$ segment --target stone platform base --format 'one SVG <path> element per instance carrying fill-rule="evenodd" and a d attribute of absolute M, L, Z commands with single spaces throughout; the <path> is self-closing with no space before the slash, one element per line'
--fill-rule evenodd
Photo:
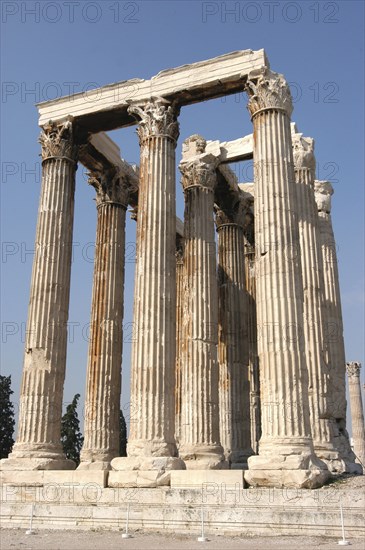
<path fill-rule="evenodd" d="M 195 489 L 202 490 L 202 488 L 210 484 L 214 486 L 224 485 L 227 487 L 232 487 L 240 490 L 245 487 L 244 476 L 243 470 L 189 470 L 185 471 L 175 471 L 171 472 L 171 489 Z"/>
<path fill-rule="evenodd" d="M 7 485 L 17 487 L 45 487 L 53 485 L 56 487 L 61 486 L 76 486 L 95 485 L 103 488 L 107 487 L 108 471 L 82 471 L 78 470 L 68 471 L 53 471 L 46 470 L 42 471 L 0 471 L 0 485 Z"/>
<path fill-rule="evenodd" d="M 316 490 L 251 488 L 244 489 L 238 484 L 227 484 L 218 480 L 205 482 L 193 489 L 160 487 L 156 488 L 110 488 L 93 481 L 79 485 L 76 477 L 73 482 L 48 480 L 46 475 L 41 485 L 31 486 L 25 484 L 3 483 L 1 489 L 1 524 L 3 528 L 28 528 L 31 514 L 33 509 L 32 530 L 49 529 L 75 529 L 79 530 L 102 529 L 125 530 L 126 514 L 129 506 L 129 532 L 137 530 L 196 534 L 200 534 L 202 511 L 204 515 L 206 536 L 217 534 L 248 536 L 255 535 L 311 535 L 341 538 L 340 507 L 340 496 L 342 502 L 346 537 L 365 537 L 365 505 L 364 484 L 347 489 L 339 483 Z M 185 472 L 174 472 L 172 479 L 177 475 Z"/>

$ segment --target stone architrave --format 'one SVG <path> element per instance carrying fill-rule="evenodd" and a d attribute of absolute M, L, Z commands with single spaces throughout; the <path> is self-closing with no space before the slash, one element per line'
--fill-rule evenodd
<path fill-rule="evenodd" d="M 323 297 L 324 281 L 320 231 L 318 222 L 317 207 L 314 196 L 315 158 L 314 153 L 314 140 L 294 131 L 297 129 L 293 126 L 292 139 L 295 171 L 297 207 L 299 227 L 299 242 L 301 257 L 304 300 L 304 321 L 303 325 L 309 380 L 309 400 L 311 429 L 315 453 L 321 459 L 325 461 L 330 471 L 340 473 L 346 471 L 346 466 L 339 453 L 334 446 L 333 437 L 333 429 L 331 419 L 331 400 L 329 384 L 330 369 L 326 361 L 326 347 L 324 339 L 324 329 L 323 318 L 324 302 Z"/>
<path fill-rule="evenodd" d="M 182 160 L 179 166 L 181 172 L 185 198 L 184 225 L 185 229 L 184 272 L 185 296 L 183 326 L 181 397 L 181 427 L 179 455 L 185 462 L 187 469 L 219 469 L 227 467 L 219 437 L 218 366 L 217 350 L 218 330 L 218 302 L 216 264 L 216 248 L 214 236 L 214 220 L 213 213 L 217 158 L 210 154 L 204 154 L 206 142 L 201 136 L 191 136 L 184 144 L 184 149 L 189 151 L 188 158 Z M 190 151 L 195 147 L 195 156 Z"/>
<path fill-rule="evenodd" d="M 365 435 L 364 416 L 361 391 L 360 373 L 361 365 L 359 362 L 348 362 L 346 365 L 348 378 L 350 402 L 351 416 L 353 447 L 357 460 L 362 466 L 365 472 Z"/>
<path fill-rule="evenodd" d="M 247 468 L 247 459 L 254 453 L 251 446 L 250 398 L 248 364 L 248 344 L 247 305 L 244 254 L 244 230 L 246 203 L 242 196 L 238 202 L 232 205 L 229 211 L 216 208 L 216 221 L 218 237 L 218 293 L 219 315 L 218 338 L 219 380 L 219 400 L 220 440 L 224 450 L 226 459 L 232 468 Z"/>
<path fill-rule="evenodd" d="M 323 263 L 324 285 L 324 336 L 327 348 L 328 360 L 330 367 L 330 394 L 332 398 L 332 415 L 334 419 L 334 445 L 346 463 L 348 469 L 353 472 L 355 457 L 350 446 L 348 434 L 346 428 L 346 410 L 347 406 L 346 395 L 346 367 L 340 289 L 336 246 L 331 217 L 331 197 L 334 191 L 330 182 L 315 180 L 314 184 L 315 198 L 317 205 Z"/>
<path fill-rule="evenodd" d="M 248 108 L 252 116 L 254 132 L 255 212 L 257 305 L 258 347 L 260 366 L 262 432 L 259 455 L 248 458 L 249 469 L 245 474 L 246 481 L 252 485 L 305 487 L 312 488 L 322 485 L 329 474 L 327 466 L 315 456 L 310 428 L 308 392 L 308 378 L 303 335 L 303 287 L 300 258 L 296 252 L 299 240 L 290 121 L 292 103 L 289 88 L 283 76 L 265 68 L 250 73 L 246 87 L 249 97 Z"/>
<path fill-rule="evenodd" d="M 175 201 L 175 149 L 179 131 L 177 118 L 178 110 L 166 100 L 159 98 L 142 105 L 133 105 L 129 107 L 130 114 L 139 119 L 139 125 L 137 130 L 140 146 L 140 176 L 138 204 L 136 268 L 134 304 L 134 326 L 137 334 L 132 347 L 131 376 L 131 397 L 130 430 L 127 449 L 128 458 L 117 458 L 112 463 L 113 470 L 138 469 L 145 470 L 161 468 L 161 461 L 155 458 L 165 458 L 164 467 L 183 468 L 182 461 L 176 458 L 177 452 L 174 436 L 175 422 L 174 388 L 175 384 L 176 314 L 176 265 L 175 252 L 176 224 Z"/>
<path fill-rule="evenodd" d="M 61 425 L 63 390 L 66 362 L 67 336 L 67 326 L 69 305 L 74 205 L 75 178 L 78 150 L 75 140 L 72 120 L 58 125 L 51 122 L 43 128 L 40 138 L 42 149 L 42 186 L 39 207 L 29 305 L 17 438 L 10 457 L 2 461 L 1 469 L 37 470 L 54 469 L 75 469 L 74 461 L 65 459 L 61 443 Z"/>
<path fill-rule="evenodd" d="M 183 340 L 182 335 L 183 316 L 184 308 L 184 276 L 183 261 L 184 241 L 183 237 L 177 234 L 176 237 L 176 352 L 175 397 L 175 438 L 177 446 L 179 447 L 179 443 L 181 430 L 181 377 L 182 373 L 181 369 L 182 349 L 182 344 Z"/>
<path fill-rule="evenodd" d="M 126 211 L 128 204 L 128 191 L 126 183 L 117 171 L 106 170 L 98 173 L 94 171 L 89 174 L 89 182 L 96 190 L 97 218 L 96 243 L 92 298 L 85 406 L 84 442 L 80 457 L 81 461 L 79 469 L 110 469 L 110 461 L 119 455 L 121 375 L 123 336 L 125 245 L 125 229 Z"/>

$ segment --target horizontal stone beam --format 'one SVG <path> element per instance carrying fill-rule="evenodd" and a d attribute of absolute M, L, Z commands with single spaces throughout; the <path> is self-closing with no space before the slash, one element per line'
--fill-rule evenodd
<path fill-rule="evenodd" d="M 232 141 L 225 142 L 213 141 L 207 141 L 206 152 L 214 154 L 218 146 L 220 150 L 220 163 L 229 163 L 253 159 L 253 133 L 246 136 Z"/>
<path fill-rule="evenodd" d="M 111 169 L 119 170 L 120 175 L 126 179 L 130 189 L 130 194 L 129 203 L 132 207 L 136 207 L 138 203 L 139 175 L 139 167 L 136 165 L 131 165 L 121 158 L 121 152 L 119 147 L 106 133 L 102 132 L 98 134 L 92 135 L 87 144 L 80 147 L 79 160 L 89 171 L 99 171 Z M 176 217 L 176 234 L 180 237 L 184 237 L 184 226 L 183 222 L 180 218 Z"/>
<path fill-rule="evenodd" d="M 135 119 L 126 112 L 130 103 L 146 102 L 155 97 L 163 97 L 168 100 L 176 101 L 178 105 L 184 106 L 198 102 L 239 92 L 243 90 L 249 72 L 264 66 L 270 67 L 264 51 L 262 49 L 257 51 L 247 50 L 233 52 L 212 59 L 162 71 L 149 80 L 133 79 L 112 84 L 83 93 L 79 93 L 38 104 L 40 126 L 52 121 L 59 122 L 72 117 L 77 127 L 92 133 L 119 128 L 135 124 Z"/>
<path fill-rule="evenodd" d="M 79 160 L 88 170 L 92 171 L 115 170 L 125 179 L 129 188 L 129 204 L 134 208 L 137 204 L 138 198 L 139 176 L 139 171 L 138 166 L 130 164 L 121 158 L 121 152 L 119 146 L 106 134 L 102 132 L 98 134 L 92 135 L 86 144 L 80 147 L 79 154 Z"/>

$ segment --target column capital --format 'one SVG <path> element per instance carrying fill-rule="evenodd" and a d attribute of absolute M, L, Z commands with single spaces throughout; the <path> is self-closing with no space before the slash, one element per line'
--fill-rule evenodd
<path fill-rule="evenodd" d="M 251 217 L 248 218 L 249 214 L 249 205 L 247 200 L 243 196 L 235 202 L 231 204 L 229 208 L 222 209 L 217 204 L 215 207 L 216 218 L 215 218 L 217 230 L 226 225 L 236 225 L 242 229 L 245 229 L 250 222 L 251 221 Z"/>
<path fill-rule="evenodd" d="M 283 75 L 272 71 L 266 67 L 262 67 L 249 73 L 247 82 L 245 87 L 249 98 L 248 109 L 252 117 L 264 109 L 268 109 L 273 110 L 278 109 L 286 112 L 290 118 L 293 108 L 291 95 L 289 87 Z"/>
<path fill-rule="evenodd" d="M 189 161 L 180 163 L 179 168 L 182 175 L 182 183 L 184 191 L 185 191 L 193 187 L 200 187 L 213 192 L 217 182 L 216 169 L 219 160 L 213 155 L 207 153 Z"/>
<path fill-rule="evenodd" d="M 96 199 L 97 207 L 110 203 L 121 206 L 126 209 L 128 205 L 129 192 L 124 178 L 120 174 L 118 170 L 115 171 L 105 170 L 95 170 L 88 172 L 88 183 L 96 189 Z"/>
<path fill-rule="evenodd" d="M 42 130 L 39 138 L 39 142 L 42 148 L 41 152 L 42 162 L 51 159 L 64 159 L 76 164 L 78 159 L 78 147 L 75 143 L 75 140 L 73 124 L 71 120 L 68 120 L 61 123 L 56 123 L 52 121 L 42 127 Z"/>
<path fill-rule="evenodd" d="M 314 180 L 316 164 L 314 153 L 314 139 L 310 137 L 303 137 L 303 134 L 299 133 L 292 132 L 292 138 L 293 154 L 295 171 L 296 170 L 306 169 L 310 171 L 312 176 L 312 180 Z"/>
<path fill-rule="evenodd" d="M 349 377 L 359 377 L 360 375 L 361 363 L 357 362 L 347 362 L 346 364 L 346 368 L 348 376 Z"/>
<path fill-rule="evenodd" d="M 325 213 L 330 214 L 331 210 L 331 197 L 334 192 L 332 185 L 329 181 L 324 181 L 314 180 L 314 188 L 315 198 L 317 205 L 318 211 Z"/>
<path fill-rule="evenodd" d="M 129 105 L 128 112 L 132 115 L 139 121 L 139 125 L 137 129 L 140 145 L 149 138 L 154 137 L 167 137 L 176 143 L 179 136 L 179 124 L 177 119 L 180 110 L 177 105 L 163 98 L 156 98 L 146 103 L 142 104 Z"/>

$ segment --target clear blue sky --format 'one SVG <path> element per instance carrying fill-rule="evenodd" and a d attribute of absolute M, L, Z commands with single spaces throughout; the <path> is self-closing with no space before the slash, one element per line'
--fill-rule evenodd
<path fill-rule="evenodd" d="M 295 99 L 293 118 L 301 132 L 316 139 L 317 179 L 330 179 L 334 185 L 333 220 L 337 240 L 347 360 L 360 360 L 364 365 L 364 225 L 364 115 L 363 104 L 364 82 L 364 5 L 363 1 L 241 2 L 108 1 L 87 2 L 75 1 L 1 2 L 2 16 L 2 129 L 1 227 L 2 231 L 2 374 L 12 374 L 15 403 L 18 399 L 23 359 L 25 329 L 40 185 L 37 102 L 135 77 L 148 78 L 164 69 L 206 59 L 235 50 L 265 48 L 273 70 L 283 73 L 291 85 Z M 87 325 L 89 321 L 96 217 L 93 189 L 87 185 L 84 171 L 80 166 L 77 177 L 69 343 L 64 401 L 68 402 L 76 392 L 84 393 L 87 352 Z M 245 94 L 184 108 L 180 116 L 181 134 L 177 149 L 177 161 L 181 156 L 181 142 L 192 133 L 200 133 L 208 139 L 231 140 L 250 133 L 252 128 L 246 106 Z M 125 308 L 125 341 L 131 336 L 133 282 L 135 229 L 134 222 L 128 221 Z M 139 163 L 139 151 L 135 128 L 111 132 L 111 137 L 117 141 L 126 160 Z M 124 343 L 124 361 L 123 403 L 126 407 L 129 400 L 129 371 L 130 341 Z M 249 181 L 253 171 L 240 169 L 240 181 Z M 179 189 L 177 209 L 183 215 L 182 194 Z"/>

